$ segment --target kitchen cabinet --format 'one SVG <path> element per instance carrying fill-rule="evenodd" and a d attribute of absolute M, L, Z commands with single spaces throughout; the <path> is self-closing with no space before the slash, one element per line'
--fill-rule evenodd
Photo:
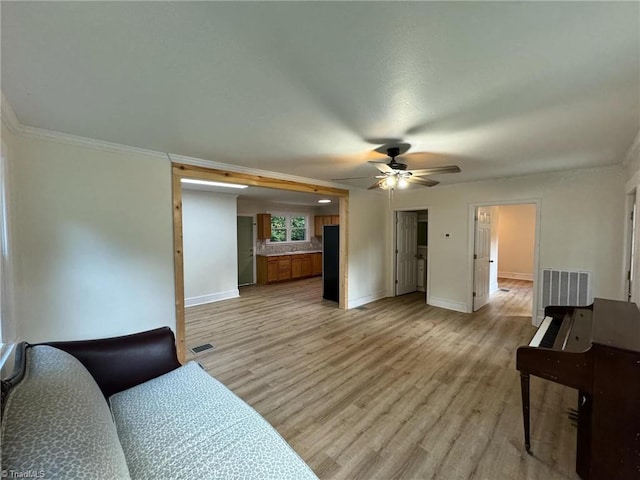
<path fill-rule="evenodd" d="M 265 213 L 257 214 L 257 240 L 266 240 L 271 238 L 271 214 Z"/>
<path fill-rule="evenodd" d="M 274 282 L 278 280 L 278 263 L 277 259 L 272 259 L 274 260 L 269 260 L 267 263 L 267 275 L 266 282 Z"/>
<path fill-rule="evenodd" d="M 301 276 L 304 277 L 308 277 L 312 275 L 312 257 L 311 253 L 306 255 L 301 255 Z"/>
<path fill-rule="evenodd" d="M 278 281 L 287 280 L 291 278 L 291 254 L 286 256 L 278 256 Z"/>
<path fill-rule="evenodd" d="M 257 255 L 257 284 L 263 284 L 274 283 L 283 281 L 306 278 L 322 274 L 322 253 L 318 252 L 312 253 L 299 253 L 284 255 L 275 255 L 269 256 Z"/>
<path fill-rule="evenodd" d="M 302 255 L 292 255 L 291 262 L 291 278 L 293 279 L 300 278 L 302 275 Z"/>
<path fill-rule="evenodd" d="M 322 275 L 322 253 L 316 253 L 312 254 L 312 270 L 311 275 L 315 276 L 320 275 Z"/>
<path fill-rule="evenodd" d="M 322 237 L 323 225 L 339 225 L 339 215 L 316 215 L 314 218 L 314 235 L 317 237 Z"/>

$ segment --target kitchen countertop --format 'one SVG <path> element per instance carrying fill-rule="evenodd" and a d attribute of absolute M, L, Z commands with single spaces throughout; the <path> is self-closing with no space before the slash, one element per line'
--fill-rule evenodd
<path fill-rule="evenodd" d="M 322 253 L 322 250 L 311 250 L 307 251 L 295 251 L 285 252 L 275 253 L 261 254 L 257 254 L 257 256 L 271 257 L 278 256 L 296 255 L 307 254 L 318 253 Z"/>

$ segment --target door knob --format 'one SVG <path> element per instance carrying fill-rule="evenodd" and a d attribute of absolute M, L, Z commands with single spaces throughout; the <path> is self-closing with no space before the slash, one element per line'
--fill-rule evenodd
<path fill-rule="evenodd" d="M 494 260 L 489 260 L 489 263 L 494 263 Z"/>

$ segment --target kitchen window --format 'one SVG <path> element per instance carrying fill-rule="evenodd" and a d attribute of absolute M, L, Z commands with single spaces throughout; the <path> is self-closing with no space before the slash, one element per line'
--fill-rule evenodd
<path fill-rule="evenodd" d="M 271 214 L 271 232 L 270 243 L 301 242 L 308 241 L 308 216 L 304 214 Z"/>

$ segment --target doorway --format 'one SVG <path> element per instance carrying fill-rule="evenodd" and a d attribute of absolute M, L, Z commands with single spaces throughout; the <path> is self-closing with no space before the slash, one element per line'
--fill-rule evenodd
<path fill-rule="evenodd" d="M 254 221 L 253 217 L 241 216 L 237 216 L 237 253 L 238 275 L 238 286 L 242 286 L 249 285 L 254 283 L 254 240 L 253 227 Z"/>
<path fill-rule="evenodd" d="M 234 172 L 172 162 L 172 185 L 174 256 L 175 293 L 176 315 L 176 344 L 178 357 L 181 362 L 186 360 L 185 331 L 185 307 L 182 204 L 182 181 L 186 179 L 201 180 L 258 186 L 268 188 L 303 192 L 334 196 L 339 198 L 339 213 L 341 220 L 348 226 L 348 205 L 349 191 L 341 189 L 267 177 L 253 174 Z M 348 266 L 347 262 L 348 254 L 347 227 L 340 230 L 340 247 L 339 308 L 346 309 L 348 296 L 347 288 L 348 282 Z"/>
<path fill-rule="evenodd" d="M 395 233 L 394 238 L 394 295 L 397 296 L 418 291 L 425 292 L 425 303 L 427 303 L 428 234 L 428 210 L 398 211 L 394 212 Z"/>
<path fill-rule="evenodd" d="M 533 300 L 526 305 L 526 316 L 531 315 L 533 324 L 535 322 L 537 282 L 538 260 L 539 203 L 535 201 L 472 206 L 473 235 L 472 240 L 472 285 L 471 300 L 472 310 L 477 311 L 487 305 L 497 295 L 526 291 L 526 297 Z"/>

